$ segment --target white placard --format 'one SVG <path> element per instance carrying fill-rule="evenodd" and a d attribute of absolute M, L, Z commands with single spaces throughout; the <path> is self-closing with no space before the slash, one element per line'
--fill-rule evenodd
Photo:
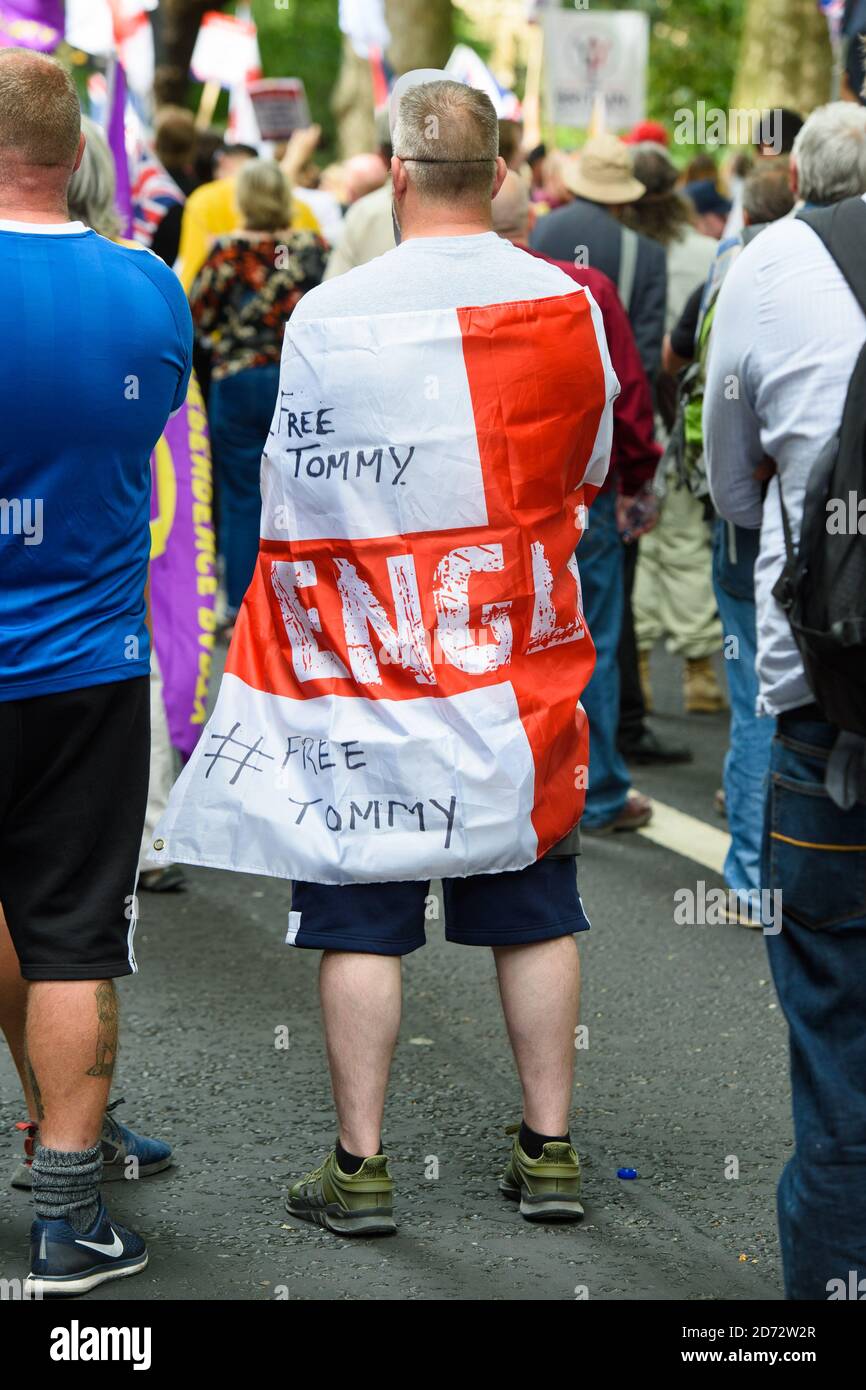
<path fill-rule="evenodd" d="M 243 83 L 250 76 L 259 76 L 260 64 L 256 26 L 253 21 L 211 11 L 203 16 L 191 62 L 191 71 L 194 78 L 203 83 L 214 83 L 230 88 Z"/>
<path fill-rule="evenodd" d="M 547 107 L 552 123 L 581 128 L 589 127 L 597 96 L 604 99 L 608 127 L 614 131 L 630 127 L 645 118 L 649 39 L 649 20 L 645 13 L 634 11 L 597 13 L 550 10 L 543 14 Z"/>

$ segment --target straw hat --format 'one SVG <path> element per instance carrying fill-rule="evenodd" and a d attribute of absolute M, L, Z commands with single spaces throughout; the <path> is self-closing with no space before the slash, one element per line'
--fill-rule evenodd
<path fill-rule="evenodd" d="M 635 202 L 645 194 L 645 186 L 632 175 L 629 149 L 616 137 L 608 132 L 589 139 L 580 153 L 563 162 L 562 177 L 566 188 L 575 195 L 600 204 L 621 205 Z"/>

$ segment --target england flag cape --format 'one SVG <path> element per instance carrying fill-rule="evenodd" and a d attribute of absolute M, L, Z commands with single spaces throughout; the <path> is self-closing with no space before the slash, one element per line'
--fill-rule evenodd
<path fill-rule="evenodd" d="M 487 306 L 289 322 L 285 336 L 278 399 L 263 459 L 261 540 L 257 569 L 239 613 L 215 709 L 157 827 L 151 863 L 178 861 L 329 884 L 457 877 L 526 867 L 570 832 L 582 813 L 589 753 L 587 720 L 579 699 L 593 672 L 594 651 L 584 619 L 575 550 L 608 465 L 616 382 L 596 304 L 580 287 L 560 296 Z"/>

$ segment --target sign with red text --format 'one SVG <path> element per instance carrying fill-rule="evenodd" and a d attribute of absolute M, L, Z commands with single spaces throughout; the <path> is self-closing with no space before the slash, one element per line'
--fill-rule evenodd
<path fill-rule="evenodd" d="M 203 15 L 191 61 L 191 73 L 196 80 L 229 88 L 244 83 L 249 76 L 258 74 L 260 63 L 256 25 L 253 20 L 210 11 Z"/>
<path fill-rule="evenodd" d="M 281 78 L 277 79 L 262 79 L 247 83 L 247 91 L 251 100 L 262 139 L 275 142 L 287 140 L 296 129 L 306 129 L 310 124 L 310 113 L 303 80 L 296 78 Z"/>

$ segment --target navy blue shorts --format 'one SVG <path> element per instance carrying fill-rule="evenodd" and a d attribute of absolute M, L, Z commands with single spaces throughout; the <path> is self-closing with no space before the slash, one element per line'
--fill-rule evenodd
<path fill-rule="evenodd" d="M 590 929 L 578 892 L 575 858 L 544 858 L 522 870 L 444 880 L 445 939 L 460 944 L 494 947 L 532 943 Z M 429 881 L 330 886 L 294 881 L 287 944 L 303 947 L 403 956 L 426 944 L 425 922 L 438 918 L 438 900 L 431 898 Z"/>

